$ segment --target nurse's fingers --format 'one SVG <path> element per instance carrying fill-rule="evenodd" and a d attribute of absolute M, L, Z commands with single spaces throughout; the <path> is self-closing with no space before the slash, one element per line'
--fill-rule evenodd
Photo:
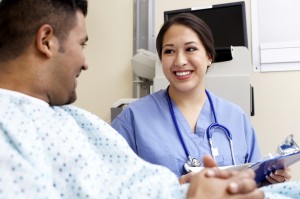
<path fill-rule="evenodd" d="M 206 173 L 206 176 L 209 177 L 216 177 L 225 179 L 235 175 L 239 172 L 232 170 L 221 170 L 216 167 L 218 166 L 217 164 L 211 156 L 206 155 L 206 156 L 203 157 L 203 161 L 204 165 L 206 168 L 208 167 L 213 169 L 213 172 L 209 171 L 211 172 Z"/>
<path fill-rule="evenodd" d="M 218 166 L 214 159 L 210 156 L 206 155 L 203 157 L 204 168 L 205 167 L 217 167 Z"/>
<path fill-rule="evenodd" d="M 234 194 L 250 193 L 251 192 L 258 188 L 257 187 L 256 183 L 253 178 L 240 178 L 230 182 L 228 187 L 227 190 L 229 193 Z"/>
<path fill-rule="evenodd" d="M 189 173 L 188 173 L 184 175 L 182 175 L 179 179 L 179 183 L 182 184 L 189 183 L 191 179 L 191 176 L 195 173 L 191 172 Z"/>
<path fill-rule="evenodd" d="M 278 183 L 280 182 L 276 179 L 270 176 L 266 176 L 266 178 L 269 183 L 274 184 Z M 277 178 L 277 177 L 276 176 L 276 178 Z"/>
<path fill-rule="evenodd" d="M 211 170 L 206 172 L 205 175 L 207 177 L 214 177 L 218 178 L 225 179 L 229 178 L 238 174 L 238 171 L 230 170 L 221 170 L 217 168 L 212 168 Z"/>
<path fill-rule="evenodd" d="M 290 168 L 287 168 L 283 170 L 276 170 L 273 174 L 273 172 L 268 176 L 266 176 L 266 178 L 269 182 L 273 184 L 278 183 L 280 183 L 288 181 L 291 179 L 291 172 Z"/>
<path fill-rule="evenodd" d="M 222 170 L 217 168 L 213 168 L 210 170 L 214 172 L 207 172 L 206 175 L 208 177 L 216 177 L 225 179 L 230 177 L 234 176 L 234 179 L 241 179 L 245 178 L 254 179 L 255 175 L 254 171 L 249 169 L 248 170 L 240 171 L 226 169 Z"/>

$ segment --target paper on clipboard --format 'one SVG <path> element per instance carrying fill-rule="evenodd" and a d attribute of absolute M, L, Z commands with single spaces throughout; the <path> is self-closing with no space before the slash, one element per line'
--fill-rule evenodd
<path fill-rule="evenodd" d="M 244 170 L 248 168 L 252 165 L 254 164 L 252 163 L 245 163 L 247 164 L 233 165 L 227 166 L 217 167 L 222 170 L 224 169 L 227 170 L 234 170 L 239 171 Z M 197 172 L 201 171 L 204 167 L 189 167 L 189 170 L 192 172 Z"/>
<path fill-rule="evenodd" d="M 300 151 L 294 153 L 278 156 L 277 156 L 273 158 L 257 162 L 248 167 L 250 169 L 254 170 L 256 174 L 255 179 L 257 183 L 259 183 L 265 180 L 266 176 L 270 174 L 272 172 L 278 169 L 284 169 L 290 166 L 299 161 L 300 161 Z"/>

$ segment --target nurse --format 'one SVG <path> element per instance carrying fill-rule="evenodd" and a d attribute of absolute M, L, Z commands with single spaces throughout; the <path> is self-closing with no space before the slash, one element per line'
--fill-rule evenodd
<path fill-rule="evenodd" d="M 157 37 L 156 44 L 157 51 L 162 64 L 163 71 L 170 84 L 167 88 L 154 93 L 133 102 L 113 120 L 112 125 L 127 141 L 132 149 L 143 159 L 152 163 L 166 166 L 179 177 L 187 173 L 189 167 L 201 166 L 202 157 L 208 154 L 212 155 L 219 166 L 224 166 L 256 162 L 261 158 L 260 151 L 254 129 L 250 123 L 248 118 L 241 108 L 236 105 L 217 96 L 213 93 L 205 89 L 205 75 L 214 60 L 215 52 L 212 32 L 205 22 L 191 14 L 180 14 L 167 21 L 161 28 Z M 283 182 L 291 177 L 288 169 L 279 171 L 267 177 L 268 181 L 272 183 Z"/>

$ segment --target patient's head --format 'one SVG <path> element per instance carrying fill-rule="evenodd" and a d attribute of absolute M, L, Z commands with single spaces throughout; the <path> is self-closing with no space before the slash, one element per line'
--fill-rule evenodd
<path fill-rule="evenodd" d="M 87 0 L 2 0 L 0 3 L 0 71 L 0 87 L 18 91 L 43 100 L 52 105 L 60 105 L 72 103 L 76 100 L 76 94 L 77 78 L 82 70 L 86 70 L 88 67 L 85 61 L 83 49 L 87 40 L 87 34 L 85 24 L 85 17 L 87 14 Z"/>
<path fill-rule="evenodd" d="M 34 38 L 36 33 L 42 24 L 48 24 L 52 27 L 57 37 L 58 37 L 62 43 L 66 38 L 70 30 L 76 24 L 76 11 L 79 9 L 86 17 L 87 11 L 87 0 L 0 0 L 0 63 L 17 57 L 27 48 Z"/>

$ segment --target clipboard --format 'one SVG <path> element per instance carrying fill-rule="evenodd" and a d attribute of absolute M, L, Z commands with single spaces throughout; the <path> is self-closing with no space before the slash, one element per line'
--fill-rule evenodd
<path fill-rule="evenodd" d="M 248 169 L 252 169 L 255 173 L 256 174 L 255 179 L 256 183 L 259 184 L 263 182 L 265 182 L 266 178 L 268 175 L 276 170 L 281 169 L 285 169 L 299 161 L 300 161 L 300 148 L 296 143 L 293 138 L 293 134 L 292 134 L 285 138 L 285 139 L 282 144 L 278 146 L 277 151 L 277 156 L 273 157 L 259 161 L 256 163 L 247 163 L 238 165 L 234 165 L 219 167 L 219 169 L 233 170 L 240 171 Z M 197 172 L 201 171 L 204 167 L 189 167 L 190 172 Z"/>
<path fill-rule="evenodd" d="M 260 161 L 256 163 L 249 163 L 237 165 L 225 166 L 219 167 L 219 169 L 233 170 L 240 171 L 248 169 L 252 169 L 255 173 L 255 180 L 257 184 L 258 184 L 265 181 L 266 180 L 266 176 L 278 169 L 285 169 L 299 161 L 300 161 L 300 151 L 297 151 L 297 152 L 284 155 L 280 155 L 272 158 Z M 193 172 L 197 172 L 201 171 L 204 167 L 190 167 L 190 171 Z"/>
<path fill-rule="evenodd" d="M 297 152 L 289 154 L 277 156 L 273 158 L 261 161 L 260 161 L 249 166 L 248 169 L 251 169 L 256 173 L 255 180 L 257 184 L 262 182 L 265 181 L 267 175 L 268 175 L 278 169 L 283 169 L 287 168 L 292 165 L 299 161 L 300 161 L 300 151 L 297 151 Z"/>

